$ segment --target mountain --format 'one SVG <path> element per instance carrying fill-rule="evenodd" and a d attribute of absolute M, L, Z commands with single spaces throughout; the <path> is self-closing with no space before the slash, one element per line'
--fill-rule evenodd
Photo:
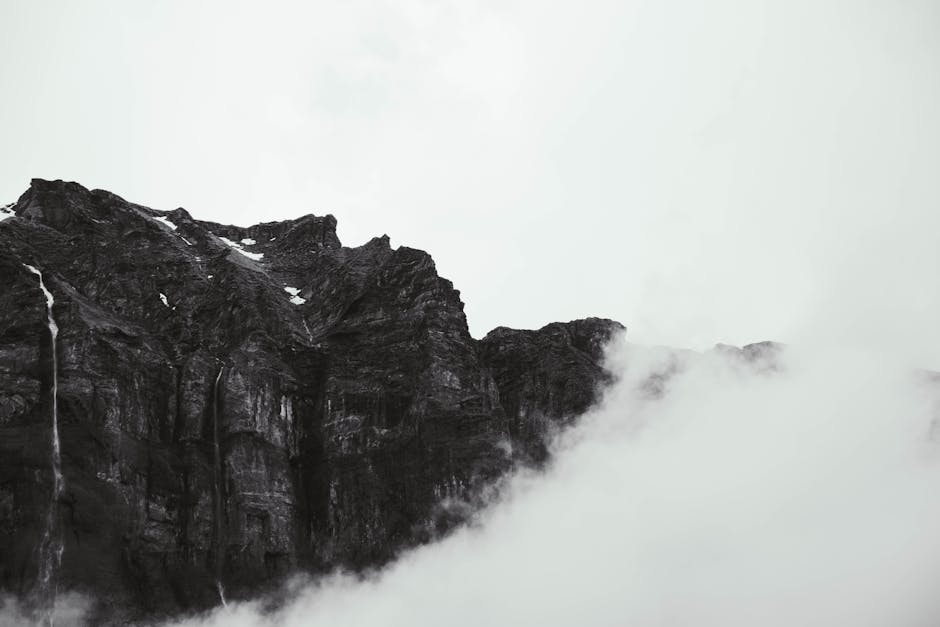
<path fill-rule="evenodd" d="M 307 216 L 243 228 L 196 220 L 184 208 L 162 213 L 72 182 L 38 180 L 0 217 L 0 588 L 41 604 L 58 590 L 77 590 L 97 599 L 95 621 L 120 622 L 190 611 L 271 589 L 293 572 L 377 567 L 407 547 L 431 540 L 461 522 L 478 492 L 515 464 L 540 464 L 546 459 L 545 436 L 591 406 L 610 375 L 602 366 L 603 346 L 623 325 L 599 317 L 550 325 L 533 332 L 499 327 L 479 341 L 470 336 L 459 293 L 422 250 L 391 247 L 385 235 L 354 249 L 340 245 L 334 216 Z"/>

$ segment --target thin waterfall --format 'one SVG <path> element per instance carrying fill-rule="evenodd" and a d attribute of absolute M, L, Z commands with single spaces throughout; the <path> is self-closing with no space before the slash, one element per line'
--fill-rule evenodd
<path fill-rule="evenodd" d="M 227 608 L 227 602 L 225 596 L 224 586 L 222 585 L 221 581 L 217 579 L 216 581 L 218 594 L 222 605 Z"/>
<path fill-rule="evenodd" d="M 223 373 L 224 367 L 220 366 L 213 388 L 213 442 L 214 460 L 213 464 L 214 470 L 214 503 L 215 525 L 216 545 L 214 565 L 214 572 L 216 579 L 216 585 L 220 600 L 223 606 L 227 606 L 223 586 L 221 580 L 221 573 L 223 562 L 223 531 L 221 490 L 222 468 L 219 440 L 220 433 L 219 424 L 220 403 L 219 386 Z"/>
<path fill-rule="evenodd" d="M 311 331 L 305 318 L 302 318 L 303 324 L 310 342 L 313 342 L 313 336 Z"/>
<path fill-rule="evenodd" d="M 52 412 L 51 423 L 51 461 L 53 473 L 53 491 L 42 538 L 39 547 L 39 589 L 40 601 L 46 614 L 45 623 L 53 625 L 52 611 L 56 595 L 56 584 L 55 579 L 60 566 L 64 547 L 57 523 L 58 519 L 58 502 L 64 488 L 64 480 L 61 469 L 61 460 L 57 413 L 57 350 L 56 346 L 58 330 L 53 314 L 54 297 L 44 283 L 43 275 L 36 267 L 24 264 L 27 269 L 38 277 L 39 286 L 45 297 L 48 329 L 51 337 L 52 372 L 51 401 Z"/>

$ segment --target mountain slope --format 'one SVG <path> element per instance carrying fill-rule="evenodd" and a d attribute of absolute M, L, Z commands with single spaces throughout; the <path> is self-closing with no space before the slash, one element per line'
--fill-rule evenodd
<path fill-rule="evenodd" d="M 588 407 L 609 375 L 600 367 L 603 345 L 622 325 L 602 318 L 550 325 L 539 331 L 496 330 L 479 342 L 470 337 L 458 290 L 438 275 L 429 254 L 405 247 L 392 249 L 384 236 L 354 249 L 340 245 L 333 216 L 313 216 L 240 228 L 195 220 L 183 209 L 162 213 L 74 183 L 34 180 L 0 228 L 0 587 L 26 597 L 35 591 L 39 566 L 36 548 L 46 528 L 53 483 L 50 435 L 53 376 L 58 378 L 58 417 L 65 484 L 54 525 L 63 540 L 57 587 L 84 591 L 109 603 L 98 608 L 101 619 L 126 620 L 218 604 L 222 590 L 237 597 L 257 592 L 295 571 L 379 565 L 410 545 L 430 539 L 460 520 L 461 510 L 441 504 L 467 498 L 519 460 L 544 460 L 544 434 Z M 38 267 L 55 300 L 53 312 L 60 331 L 55 356 L 46 324 L 45 303 L 36 278 L 23 264 Z"/>

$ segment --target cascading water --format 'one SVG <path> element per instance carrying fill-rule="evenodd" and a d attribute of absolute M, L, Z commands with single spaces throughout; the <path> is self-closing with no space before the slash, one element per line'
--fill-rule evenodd
<path fill-rule="evenodd" d="M 214 481 L 214 506 L 216 541 L 214 571 L 219 599 L 223 606 L 227 606 L 221 578 L 223 543 L 221 484 L 222 471 L 219 441 L 219 408 L 220 404 L 219 387 L 224 368 L 220 366 L 213 388 L 213 421 Z"/>
<path fill-rule="evenodd" d="M 57 523 L 58 519 L 58 502 L 64 487 L 64 480 L 61 469 L 60 443 L 57 418 L 57 367 L 56 346 L 58 331 L 53 314 L 54 297 L 45 285 L 41 271 L 34 266 L 23 264 L 27 269 L 38 277 L 39 286 L 45 297 L 48 329 L 51 337 L 52 375 L 51 384 L 51 461 L 53 473 L 53 491 L 44 531 L 39 547 L 39 575 L 38 590 L 40 603 L 45 615 L 45 623 L 53 625 L 52 611 L 56 594 L 55 578 L 60 566 L 64 547 Z"/>

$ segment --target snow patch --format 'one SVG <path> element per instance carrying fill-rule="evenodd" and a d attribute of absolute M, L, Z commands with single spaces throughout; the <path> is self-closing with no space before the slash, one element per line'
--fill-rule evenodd
<path fill-rule="evenodd" d="M 159 293 L 160 300 L 162 301 L 163 305 L 169 308 L 170 306 L 168 302 L 167 298 L 164 293 Z"/>
<path fill-rule="evenodd" d="M 210 274 L 211 275 L 207 275 L 207 279 L 211 279 L 214 278 L 214 275 Z"/>
<path fill-rule="evenodd" d="M 184 237 L 180 236 L 180 237 L 187 245 L 192 246 L 194 245 L 188 240 Z"/>
<path fill-rule="evenodd" d="M 269 239 L 269 243 L 271 241 L 275 241 L 277 238 L 278 237 L 273 237 Z"/>
<path fill-rule="evenodd" d="M 165 217 L 159 216 L 152 216 L 152 219 L 161 223 L 168 227 L 172 230 L 176 230 L 177 226 Z"/>
<path fill-rule="evenodd" d="M 10 204 L 0 208 L 0 222 L 9 218 L 15 217 L 15 213 L 13 212 L 12 208 L 14 204 Z"/>
<path fill-rule="evenodd" d="M 255 261 L 260 261 L 264 257 L 264 253 L 254 253 L 244 250 L 241 244 L 235 242 L 227 238 L 219 236 L 219 239 L 232 248 L 246 257 Z"/>
<path fill-rule="evenodd" d="M 257 243 L 254 239 L 250 238 L 244 238 L 240 240 L 242 244 L 247 245 L 253 245 Z"/>
<path fill-rule="evenodd" d="M 296 305 L 303 305 L 307 300 L 299 296 L 300 289 L 288 286 L 284 286 L 284 290 L 291 295 L 290 302 Z"/>

